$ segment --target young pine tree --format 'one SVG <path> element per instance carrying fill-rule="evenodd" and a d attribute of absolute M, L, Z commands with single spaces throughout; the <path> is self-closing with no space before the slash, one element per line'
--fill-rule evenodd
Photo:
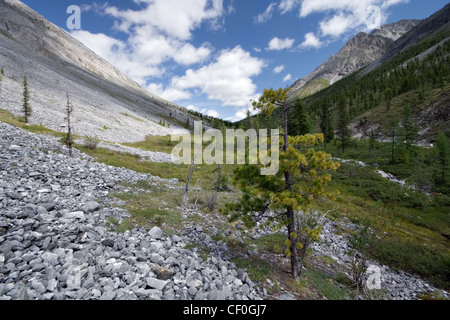
<path fill-rule="evenodd" d="M 324 139 L 323 134 L 309 135 L 294 137 L 288 136 L 288 106 L 286 102 L 288 90 L 280 89 L 276 90 L 266 89 L 260 99 L 252 104 L 264 113 L 271 113 L 277 105 L 283 108 L 284 131 L 280 143 L 282 150 L 280 154 L 280 169 L 275 175 L 261 175 L 260 171 L 263 165 L 254 165 L 246 164 L 235 168 L 233 181 L 239 188 L 242 196 L 238 202 L 228 204 L 226 213 L 231 215 L 230 220 L 235 221 L 241 219 L 249 227 L 255 227 L 257 222 L 264 221 L 269 225 L 276 227 L 285 227 L 287 231 L 286 249 L 285 253 L 290 259 L 292 276 L 296 279 L 300 278 L 301 266 L 301 260 L 305 254 L 300 250 L 306 249 L 301 239 L 318 239 L 321 231 L 321 224 L 301 225 L 305 219 L 299 219 L 299 213 L 310 214 L 313 200 L 323 196 L 334 197 L 325 191 L 325 187 L 332 178 L 328 171 L 339 169 L 339 163 L 331 161 L 331 155 L 314 150 L 312 146 L 322 143 Z M 296 147 L 311 147 L 306 153 L 300 153 Z M 275 141 L 271 138 L 269 142 Z"/>
<path fill-rule="evenodd" d="M 320 127 L 324 136 L 325 150 L 327 145 L 327 144 L 331 142 L 334 138 L 334 131 L 332 123 L 332 117 L 330 109 L 327 105 L 323 105 L 322 107 Z"/>
<path fill-rule="evenodd" d="M 23 105 L 22 109 L 25 123 L 28 123 L 30 118 L 32 114 L 32 110 L 29 101 L 29 93 L 27 77 L 25 76 L 24 75 L 23 86 Z"/>

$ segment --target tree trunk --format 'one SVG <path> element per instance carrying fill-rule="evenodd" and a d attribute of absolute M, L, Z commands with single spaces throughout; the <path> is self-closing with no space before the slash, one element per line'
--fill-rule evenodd
<path fill-rule="evenodd" d="M 289 221 L 288 228 L 288 232 L 290 244 L 290 250 L 291 272 L 294 279 L 299 279 L 300 275 L 299 268 L 298 251 L 297 247 L 298 237 L 298 230 L 297 226 L 295 222 L 294 211 L 292 208 L 288 208 L 287 215 Z"/>
<path fill-rule="evenodd" d="M 195 161 L 197 157 L 198 153 L 196 153 L 192 161 L 189 171 L 187 179 L 187 184 L 186 182 L 185 190 L 181 206 L 182 208 L 186 207 L 188 199 L 189 188 L 192 177 L 194 171 L 195 165 Z"/>
<path fill-rule="evenodd" d="M 288 208 L 286 213 L 288 221 L 288 235 L 290 242 L 290 248 L 291 272 L 294 279 L 299 279 L 298 256 L 297 248 L 298 236 L 298 232 L 295 220 L 294 212 L 293 208 Z M 288 148 L 288 119 L 289 109 L 287 104 L 286 99 L 283 104 L 284 112 L 284 145 L 283 149 L 285 153 Z M 285 190 L 292 192 L 292 182 L 291 173 L 287 171 L 284 172 L 285 178 Z M 293 237 L 294 233 L 296 235 Z"/>

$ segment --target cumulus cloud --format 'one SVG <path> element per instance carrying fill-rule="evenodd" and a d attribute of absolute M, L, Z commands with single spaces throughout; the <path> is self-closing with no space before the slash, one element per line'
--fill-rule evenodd
<path fill-rule="evenodd" d="M 303 43 L 298 47 L 302 48 L 318 48 L 322 46 L 324 44 L 315 36 L 316 35 L 312 32 L 305 34 L 305 39 Z"/>
<path fill-rule="evenodd" d="M 286 75 L 283 79 L 283 82 L 287 82 L 291 80 L 292 78 L 291 74 Z"/>
<path fill-rule="evenodd" d="M 208 24 L 210 28 L 216 29 L 222 26 L 224 15 L 231 11 L 231 7 L 224 11 L 223 0 L 133 0 L 141 7 L 136 10 L 122 10 L 109 4 L 85 6 L 84 10 L 93 10 L 99 14 L 110 16 L 114 19 L 114 29 L 119 32 L 123 32 L 129 37 L 125 40 L 121 41 L 102 34 L 95 34 L 85 31 L 75 31 L 71 34 L 141 85 L 146 86 L 148 81 L 152 78 L 162 78 L 166 71 L 164 64 L 170 61 L 183 66 L 189 66 L 207 61 L 214 49 L 208 42 L 195 47 L 191 42 L 193 31 L 204 24 Z M 166 92 L 166 96 L 180 96 L 179 92 Z"/>
<path fill-rule="evenodd" d="M 327 36 L 329 35 L 333 37 L 337 37 L 343 34 L 358 24 L 359 21 L 356 19 L 354 15 L 350 14 L 339 13 L 331 18 L 331 19 L 320 22 L 320 28 L 323 36 Z"/>
<path fill-rule="evenodd" d="M 147 5 L 143 10 L 120 10 L 115 7 L 107 7 L 105 10 L 106 13 L 120 20 L 120 23 L 116 26 L 121 30 L 128 31 L 132 26 L 149 25 L 155 27 L 166 35 L 172 37 L 182 40 L 187 40 L 191 38 L 193 30 L 197 28 L 204 22 L 209 22 L 212 28 L 217 28 L 220 20 L 224 13 L 222 0 L 138 0 L 137 3 Z"/>
<path fill-rule="evenodd" d="M 255 19 L 255 22 L 258 23 L 264 23 L 271 19 L 274 12 L 277 4 L 274 2 L 272 2 L 263 13 L 259 14 Z"/>
<path fill-rule="evenodd" d="M 206 113 L 206 115 L 214 118 L 219 118 L 220 116 L 219 112 L 218 112 L 215 110 L 208 110 Z"/>
<path fill-rule="evenodd" d="M 222 101 L 222 106 L 246 106 L 250 100 L 255 98 L 255 93 L 257 89 L 251 78 L 256 75 L 260 74 L 265 64 L 263 60 L 253 57 L 239 46 L 232 49 L 222 50 L 215 61 L 196 70 L 192 69 L 187 70 L 185 75 L 173 78 L 169 87 L 167 90 L 173 90 L 186 92 L 190 92 L 194 89 L 199 89 L 201 93 L 206 95 L 209 99 Z"/>
<path fill-rule="evenodd" d="M 381 10 L 379 19 L 381 23 L 385 23 L 388 15 L 388 10 L 391 6 L 403 3 L 408 3 L 410 0 L 305 0 L 301 2 L 300 7 L 299 16 L 303 18 L 314 13 L 327 13 L 331 12 L 333 16 L 323 19 L 320 23 L 320 29 L 322 33 L 322 36 L 328 36 L 337 37 L 347 32 L 359 29 L 363 30 L 367 29 L 367 22 L 371 13 L 368 9 L 374 6 L 378 6 Z"/>
<path fill-rule="evenodd" d="M 265 49 L 269 51 L 276 50 L 278 51 L 291 48 L 293 45 L 295 41 L 295 40 L 290 38 L 280 39 L 278 37 L 274 37 L 269 43 L 267 48 Z"/>
<path fill-rule="evenodd" d="M 274 73 L 278 74 L 282 72 L 285 68 L 285 66 L 283 65 L 279 65 L 281 66 L 278 66 L 273 69 Z"/>
<path fill-rule="evenodd" d="M 284 14 L 294 11 L 298 11 L 299 18 L 305 18 L 312 14 L 322 13 L 325 14 L 324 18 L 319 22 L 318 29 L 320 31 L 314 39 L 311 32 L 301 47 L 318 47 L 325 42 L 321 41 L 317 36 L 336 38 L 349 32 L 362 31 L 368 31 L 374 26 L 367 22 L 371 16 L 372 12 L 368 9 L 374 6 L 380 8 L 381 13 L 378 20 L 381 24 L 386 23 L 389 12 L 389 8 L 395 5 L 409 2 L 411 0 L 280 0 L 276 7 L 276 3 L 272 2 L 265 12 L 259 15 L 262 23 L 270 20 L 277 9 L 280 14 Z"/>

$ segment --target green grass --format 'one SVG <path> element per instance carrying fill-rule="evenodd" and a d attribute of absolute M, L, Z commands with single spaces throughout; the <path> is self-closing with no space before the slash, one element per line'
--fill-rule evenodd
<path fill-rule="evenodd" d="M 49 129 L 42 125 L 27 124 L 20 119 L 22 118 L 14 116 L 11 112 L 0 108 L 0 121 L 6 123 L 7 123 L 25 130 L 33 133 L 51 135 L 57 137 L 62 138 L 67 134 L 65 133 L 56 131 Z"/>
<path fill-rule="evenodd" d="M 156 225 L 164 228 L 168 233 L 179 228 L 182 222 L 182 215 L 177 209 L 181 203 L 182 195 L 182 190 L 176 190 L 168 189 L 158 183 L 151 183 L 148 181 L 140 181 L 135 185 L 125 185 L 133 189 L 145 190 L 138 193 L 134 191 L 122 193 L 114 193 L 111 195 L 126 202 L 125 208 L 133 217 L 127 219 L 121 224 L 116 226 L 116 230 L 121 232 L 135 228 L 143 227 L 144 228 L 150 228 Z"/>
<path fill-rule="evenodd" d="M 432 196 L 427 196 L 415 191 L 409 191 L 394 183 L 387 181 L 374 172 L 373 168 L 343 164 L 333 176 L 329 191 L 339 190 L 340 194 L 335 202 L 324 200 L 317 202 L 317 208 L 323 212 L 338 207 L 329 217 L 336 220 L 347 218 L 356 223 L 368 221 L 381 237 L 373 253 L 373 258 L 385 264 L 421 275 L 429 280 L 432 284 L 445 289 L 449 289 L 449 259 L 448 240 L 443 236 L 450 234 L 449 198 L 447 194 Z M 122 232 L 137 227 L 150 228 L 155 225 L 163 226 L 168 232 L 174 232 L 182 226 L 183 218 L 177 209 L 181 202 L 183 190 L 172 190 L 148 181 L 141 181 L 129 187 L 143 189 L 144 193 L 133 192 L 112 194 L 126 203 L 125 207 L 133 216 L 119 224 L 118 221 L 109 221 L 116 231 Z M 416 155 L 409 163 L 398 163 L 392 166 L 386 161 L 380 161 L 389 151 L 389 144 L 378 144 L 378 149 L 371 153 L 364 141 L 347 149 L 346 155 L 340 155 L 338 145 L 328 144 L 327 151 L 339 157 L 357 159 L 369 164 L 378 161 L 382 170 L 396 174 L 401 178 L 406 178 L 433 167 L 428 161 L 431 156 L 429 150 L 415 149 Z M 91 150 L 78 144 L 76 147 L 103 163 L 165 178 L 179 178 L 181 187 L 185 184 L 190 165 L 178 165 L 170 163 L 154 163 L 143 161 L 136 155 L 103 149 Z M 305 273 L 304 278 L 297 287 L 291 282 L 292 289 L 303 292 L 305 297 L 339 299 L 347 294 L 346 290 L 338 286 L 331 276 L 314 269 Z M 256 256 L 251 259 L 236 259 L 237 265 L 246 269 L 254 280 L 264 282 L 266 278 L 276 279 L 284 279 L 283 283 L 288 283 L 288 273 L 278 265 Z M 196 165 L 191 187 L 198 186 L 202 188 L 202 192 L 191 191 L 189 196 L 191 205 L 195 199 L 202 208 L 208 196 L 213 192 L 213 182 L 216 176 L 216 165 Z M 282 247 L 285 238 L 279 234 L 254 240 L 246 240 L 246 244 L 233 246 L 233 250 L 246 250 L 241 246 L 256 245 L 259 251 L 275 255 L 279 254 L 277 248 Z M 50 130 L 42 126 L 26 125 L 7 111 L 0 109 L 0 120 L 39 134 L 51 134 L 62 138 L 66 134 Z M 174 146 L 168 142 L 169 137 L 148 137 L 144 142 L 129 145 L 148 150 L 170 152 Z M 236 193 L 218 192 L 217 208 L 226 201 L 233 201 L 240 195 Z M 234 166 L 223 166 L 223 174 L 231 176 Z M 227 229 L 233 226 L 222 226 Z"/>
<path fill-rule="evenodd" d="M 126 113 L 119 113 L 122 115 L 126 117 L 128 117 L 137 121 L 141 122 L 145 122 L 143 119 L 135 117 Z"/>
<path fill-rule="evenodd" d="M 327 80 L 323 78 L 318 78 L 309 83 L 298 91 L 299 92 L 296 92 L 294 97 L 289 99 L 289 100 L 300 99 L 305 98 L 313 94 L 330 86 L 330 82 Z"/>
<path fill-rule="evenodd" d="M 337 207 L 339 213 L 334 219 L 341 219 L 345 217 L 358 224 L 364 221 L 368 221 L 370 225 L 382 239 L 375 244 L 373 258 L 382 263 L 423 276 L 436 286 L 446 289 L 450 288 L 450 277 L 448 241 L 443 235 L 450 235 L 450 218 L 447 201 L 436 201 L 436 197 L 424 195 L 416 191 L 410 191 L 392 182 L 387 181 L 374 173 L 373 169 L 343 164 L 339 170 L 334 174 L 329 190 L 339 190 L 341 194 L 337 198 L 337 202 L 325 201 L 318 202 L 318 207 L 324 211 Z"/>

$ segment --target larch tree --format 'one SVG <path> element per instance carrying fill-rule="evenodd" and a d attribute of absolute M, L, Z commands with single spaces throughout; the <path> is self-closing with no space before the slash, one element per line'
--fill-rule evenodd
<path fill-rule="evenodd" d="M 258 101 L 253 101 L 253 106 L 270 116 L 276 107 L 283 107 L 284 130 L 282 139 L 276 140 L 271 135 L 266 143 L 270 144 L 274 141 L 279 141 L 282 148 L 279 158 L 280 164 L 278 172 L 273 175 L 261 175 L 261 169 L 265 164 L 252 165 L 247 163 L 238 167 L 234 170 L 233 182 L 238 186 L 241 192 L 241 198 L 236 203 L 228 203 L 224 212 L 229 216 L 231 221 L 242 220 L 248 228 L 257 226 L 258 222 L 277 228 L 287 228 L 287 234 L 285 254 L 290 258 L 292 276 L 296 279 L 300 278 L 302 262 L 308 245 L 313 241 L 317 240 L 321 232 L 321 226 L 317 219 L 312 224 L 310 219 L 314 214 L 312 207 L 313 201 L 320 197 L 328 197 L 333 198 L 334 194 L 328 192 L 324 189 L 331 179 L 329 171 L 338 169 L 339 163 L 332 161 L 331 156 L 321 151 L 316 151 L 312 147 L 324 141 L 323 134 L 308 135 L 293 137 L 288 136 L 288 118 L 289 110 L 287 101 L 288 89 L 266 89 Z M 309 148 L 305 153 L 299 153 L 298 148 L 304 149 Z"/>

